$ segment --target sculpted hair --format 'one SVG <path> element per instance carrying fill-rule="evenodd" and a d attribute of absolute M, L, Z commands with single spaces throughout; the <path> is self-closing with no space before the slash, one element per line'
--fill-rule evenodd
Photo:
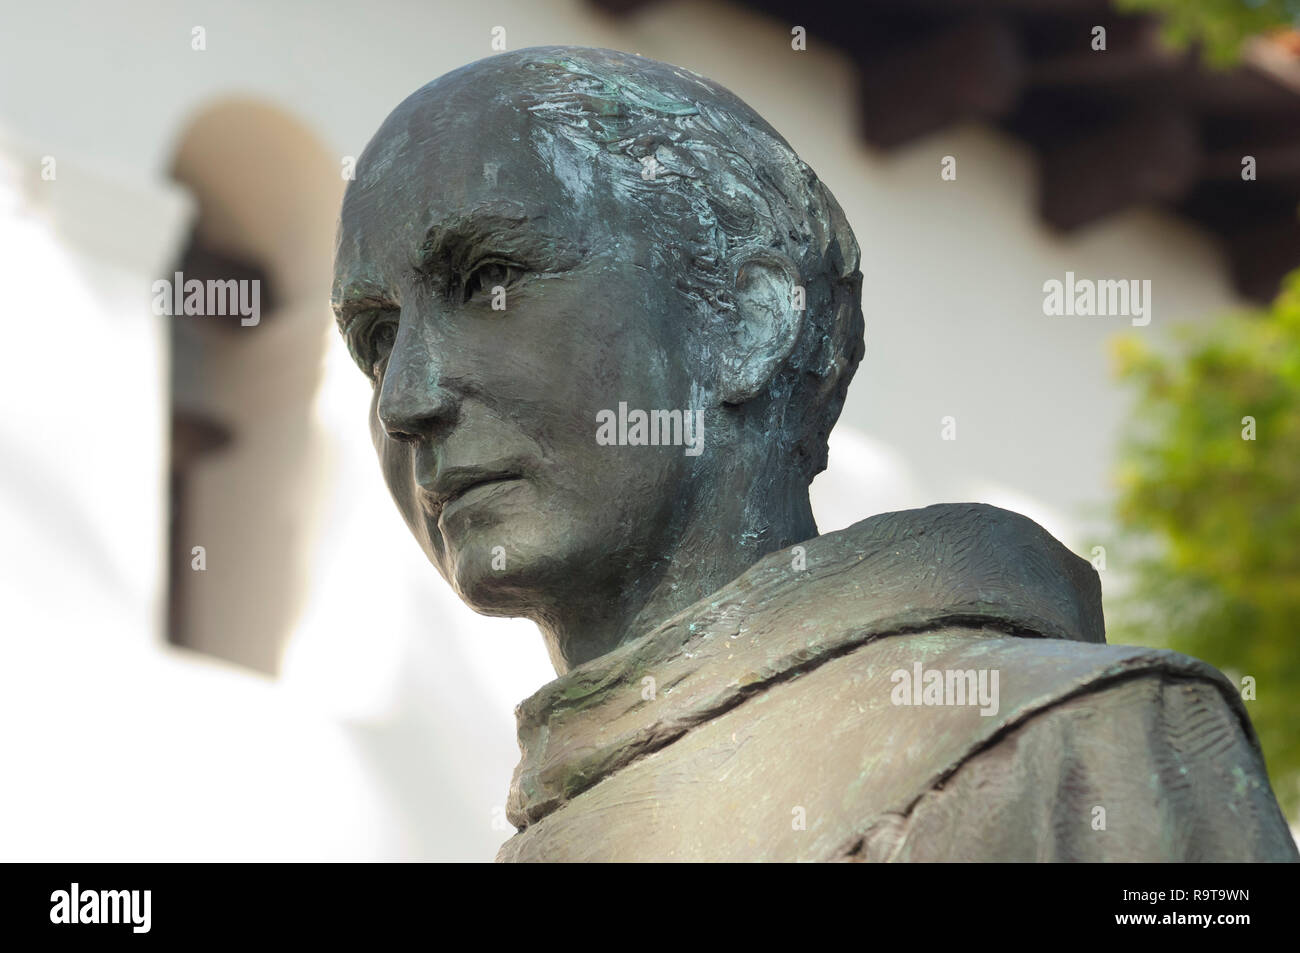
<path fill-rule="evenodd" d="M 669 270 L 682 274 L 677 291 L 697 303 L 701 321 L 696 333 L 717 334 L 717 316 L 736 310 L 730 294 L 734 262 L 748 250 L 778 249 L 794 263 L 807 296 L 803 325 L 791 357 L 770 386 L 769 429 L 809 481 L 826 466 L 828 436 L 841 411 L 847 388 L 864 352 L 859 247 L 838 203 L 812 170 L 768 123 L 727 89 L 689 71 L 618 51 L 546 47 L 515 52 L 535 79 L 518 93 L 537 122 L 534 137 L 539 150 L 561 167 L 573 163 L 573 149 L 604 164 L 622 197 L 641 210 Z M 653 175 L 641 175 L 652 157 Z"/>

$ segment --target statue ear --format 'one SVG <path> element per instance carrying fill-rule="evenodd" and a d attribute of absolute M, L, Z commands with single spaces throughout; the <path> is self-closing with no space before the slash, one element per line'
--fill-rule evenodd
<path fill-rule="evenodd" d="M 793 290 L 798 282 L 797 272 L 792 262 L 785 256 L 771 249 L 748 253 L 735 264 L 733 299 L 736 307 L 719 368 L 719 391 L 724 403 L 734 405 L 744 403 L 760 393 L 781 368 L 794 349 L 802 324 L 803 312 L 794 308 Z"/>

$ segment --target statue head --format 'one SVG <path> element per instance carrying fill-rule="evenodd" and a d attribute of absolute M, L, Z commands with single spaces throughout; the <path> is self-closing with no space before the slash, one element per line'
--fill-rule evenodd
<path fill-rule="evenodd" d="M 429 558 L 464 601 L 481 613 L 530 617 L 539 624 L 559 672 L 602 653 L 724 584 L 762 555 L 815 535 L 807 485 L 826 465 L 827 439 L 863 350 L 858 245 L 834 197 L 777 132 L 731 92 L 689 71 L 630 54 L 585 48 L 545 47 L 506 53 L 455 70 L 413 93 L 388 116 L 361 156 L 342 206 L 332 303 L 351 354 L 374 385 L 369 425 L 386 481 L 407 524 Z"/>

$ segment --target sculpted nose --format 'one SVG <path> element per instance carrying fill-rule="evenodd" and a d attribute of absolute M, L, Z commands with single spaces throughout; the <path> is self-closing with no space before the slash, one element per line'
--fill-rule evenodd
<path fill-rule="evenodd" d="M 378 418 L 390 439 L 408 442 L 432 439 L 454 422 L 457 405 L 454 395 L 443 385 L 440 363 L 432 354 L 432 348 L 404 328 L 395 342 L 383 377 L 377 409 Z"/>

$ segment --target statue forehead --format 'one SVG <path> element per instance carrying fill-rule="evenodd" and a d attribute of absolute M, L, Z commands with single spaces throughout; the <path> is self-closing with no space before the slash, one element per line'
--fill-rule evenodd
<path fill-rule="evenodd" d="M 483 211 L 554 223 L 566 202 L 547 157 L 539 155 L 530 135 L 530 118 L 520 96 L 512 98 L 484 83 L 471 84 L 463 79 L 455 83 L 433 82 L 406 101 L 387 118 L 358 161 L 356 179 L 348 186 L 342 209 L 336 262 L 339 282 L 381 283 L 385 268 L 407 266 L 432 229 Z"/>
<path fill-rule="evenodd" d="M 421 89 L 389 116 L 363 152 L 343 203 L 344 226 L 365 224 L 368 219 L 379 214 L 387 224 L 400 217 L 445 214 L 489 194 L 520 190 L 522 186 L 545 186 L 547 177 L 536 175 L 539 162 L 529 135 L 530 117 L 524 104 L 480 83 L 475 89 L 462 82 L 444 90 L 439 82 Z"/>
<path fill-rule="evenodd" d="M 344 227 L 350 216 L 362 220 L 375 210 L 389 218 L 393 212 L 410 212 L 420 193 L 433 189 L 443 198 L 459 198 L 458 190 L 488 184 L 506 190 L 524 188 L 547 195 L 559 186 L 569 203 L 580 204 L 599 199 L 588 159 L 600 146 L 565 122 L 538 121 L 531 110 L 547 110 L 572 117 L 574 109 L 589 109 L 597 115 L 621 112 L 624 106 L 645 108 L 668 117 L 697 113 L 699 101 L 709 101 L 743 112 L 750 112 L 743 103 L 702 77 L 672 65 L 616 51 L 573 47 L 536 47 L 490 57 L 452 71 L 416 91 L 391 112 L 364 151 L 344 201 Z"/>
<path fill-rule="evenodd" d="M 556 68 L 562 77 L 573 65 L 548 57 L 555 70 L 538 70 L 538 53 L 555 51 L 537 49 L 485 59 L 447 74 L 413 93 L 388 116 L 365 149 L 343 200 L 339 253 L 371 257 L 395 242 L 405 242 L 447 218 L 466 214 L 482 203 L 509 200 L 536 208 L 550 218 L 581 223 L 583 229 L 624 217 L 612 203 L 608 178 L 593 155 L 601 148 L 568 125 L 534 117 L 533 110 L 547 108 L 557 88 Z M 584 82 L 583 74 L 573 73 L 574 83 Z"/>
<path fill-rule="evenodd" d="M 412 94 L 389 115 L 362 154 L 343 204 L 337 261 L 344 282 L 355 275 L 371 282 L 379 280 L 379 259 L 393 259 L 396 267 L 419 246 L 428 230 L 486 204 L 516 202 L 533 211 L 528 217 L 565 221 L 568 228 L 603 230 L 627 218 L 617 186 L 594 159 L 602 147 L 565 124 L 533 116 L 533 109 L 573 109 L 575 97 L 597 111 L 619 111 L 623 103 L 634 103 L 666 115 L 695 113 L 694 100 L 731 96 L 694 74 L 666 64 L 612 51 L 555 47 L 524 50 L 482 60 L 446 74 Z"/>

